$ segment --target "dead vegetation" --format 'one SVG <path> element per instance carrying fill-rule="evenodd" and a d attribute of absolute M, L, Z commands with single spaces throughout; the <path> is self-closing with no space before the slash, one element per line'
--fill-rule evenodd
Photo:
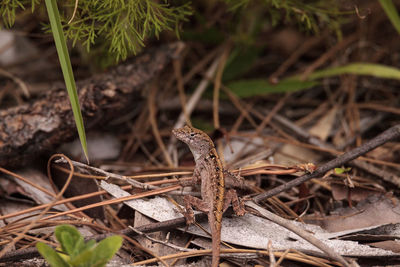
<path fill-rule="evenodd" d="M 195 225 L 187 227 L 181 213 L 182 196 L 186 194 L 199 195 L 198 187 L 181 186 L 192 176 L 193 159 L 188 149 L 171 136 L 171 130 L 189 123 L 208 132 L 214 141 L 226 168 L 244 177 L 245 185 L 237 190 L 246 202 L 247 215 L 236 218 L 229 209 L 223 219 L 221 261 L 228 266 L 358 266 L 399 264 L 400 209 L 399 114 L 399 74 L 388 77 L 388 70 L 376 70 L 372 76 L 354 73 L 324 74 L 322 70 L 361 62 L 389 66 L 398 69 L 400 40 L 394 28 L 379 6 L 370 2 L 364 8 L 371 11 L 365 18 L 355 15 L 343 27 L 343 38 L 339 41 L 327 32 L 315 37 L 303 35 L 288 27 L 268 31 L 268 41 L 260 37 L 254 47 L 261 48 L 256 58 L 250 62 L 243 59 L 252 53 L 237 48 L 231 40 L 215 46 L 193 41 L 148 49 L 140 56 L 120 67 L 107 70 L 81 82 L 79 88 L 83 111 L 89 134 L 90 165 L 83 163 L 79 146 L 67 142 L 75 135 L 71 112 L 64 99 L 65 95 L 54 82 L 60 76 L 51 59 L 55 51 L 47 47 L 49 57 L 41 57 L 43 72 L 50 68 L 48 79 L 38 79 L 37 72 L 25 72 L 23 61 L 8 68 L 2 67 L 0 74 L 0 100 L 3 108 L 0 112 L 0 186 L 2 193 L 0 208 L 0 261 L 3 266 L 37 266 L 42 263 L 34 245 L 39 241 L 57 247 L 53 233 L 55 225 L 74 224 L 87 239 L 101 240 L 112 234 L 120 234 L 124 239 L 123 246 L 108 266 L 163 264 L 167 266 L 192 263 L 196 266 L 209 265 L 211 243 L 205 214 L 197 213 Z M 240 79 L 224 80 L 224 73 L 238 70 Z M 232 68 L 232 56 L 237 52 L 240 63 L 249 65 Z M 77 77 L 88 76 L 88 71 L 82 66 L 77 66 Z M 295 90 L 305 82 L 313 82 L 311 89 Z M 261 79 L 269 82 L 271 89 L 259 89 Z M 285 77 L 298 77 L 297 84 L 286 83 Z"/>

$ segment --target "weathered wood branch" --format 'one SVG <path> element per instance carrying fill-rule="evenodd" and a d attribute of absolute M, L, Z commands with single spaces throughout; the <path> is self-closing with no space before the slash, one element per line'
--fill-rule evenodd
<path fill-rule="evenodd" d="M 52 150 L 57 146 L 75 137 L 77 133 L 67 92 L 64 88 L 50 90 L 31 103 L 0 111 L 0 166 L 17 166 L 22 164 L 43 152 Z M 106 73 L 96 75 L 86 80 L 77 83 L 78 92 L 85 126 L 90 127 L 108 122 L 143 103 L 142 90 L 167 66 L 171 59 L 180 55 L 183 47 L 183 43 L 175 43 L 155 49 L 150 49 L 141 55 L 134 58 L 132 62 L 127 62 Z"/>
<path fill-rule="evenodd" d="M 337 167 L 340 167 L 346 163 L 347 163 L 388 142 L 400 138 L 400 124 L 391 127 L 377 136 L 360 146 L 342 154 L 318 167 L 314 172 L 306 174 L 288 182 L 274 188 L 265 192 L 261 193 L 253 198 L 254 202 L 258 203 L 267 199 L 280 193 L 288 190 L 305 182 L 317 177 L 322 176 L 328 171 Z"/>

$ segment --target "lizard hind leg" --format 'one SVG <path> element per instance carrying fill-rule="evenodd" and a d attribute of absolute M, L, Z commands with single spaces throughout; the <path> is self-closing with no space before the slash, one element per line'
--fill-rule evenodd
<path fill-rule="evenodd" d="M 186 219 L 187 226 L 188 225 L 193 224 L 195 220 L 194 219 L 194 214 L 192 206 L 201 211 L 207 213 L 209 212 L 209 208 L 207 204 L 207 203 L 200 199 L 192 196 L 190 195 L 185 195 L 184 197 L 185 209 L 185 213 L 183 214 Z"/>
<path fill-rule="evenodd" d="M 231 202 L 234 211 L 236 215 L 241 216 L 243 216 L 244 215 L 246 211 L 245 210 L 243 201 L 239 199 L 235 190 L 233 189 L 231 189 L 226 192 L 225 197 L 224 207 L 223 211 L 225 212 L 228 208 Z"/>

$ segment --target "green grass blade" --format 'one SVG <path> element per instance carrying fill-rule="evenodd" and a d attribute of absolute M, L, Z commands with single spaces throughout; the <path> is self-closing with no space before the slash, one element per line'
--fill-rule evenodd
<path fill-rule="evenodd" d="M 397 31 L 400 35 L 400 18 L 395 5 L 393 4 L 392 0 L 379 0 L 380 3 L 386 14 Z"/>
<path fill-rule="evenodd" d="M 231 89 L 236 95 L 242 98 L 250 97 L 272 93 L 297 91 L 311 88 L 318 85 L 317 79 L 341 75 L 345 74 L 364 75 L 375 76 L 373 77 L 388 79 L 395 79 L 400 80 L 400 69 L 384 65 L 365 63 L 352 63 L 344 66 L 334 67 L 316 71 L 310 75 L 306 81 L 302 81 L 299 75 L 293 76 L 280 81 L 278 84 L 271 84 L 267 79 L 251 79 L 234 81 L 227 83 L 227 87 Z"/>
<path fill-rule="evenodd" d="M 400 70 L 396 68 L 388 66 L 378 64 L 362 63 L 354 63 L 343 66 L 329 68 L 322 70 L 316 71 L 309 76 L 307 80 L 314 80 L 316 79 L 345 74 L 366 75 L 374 76 L 380 78 L 391 79 L 395 79 L 400 80 Z"/>
<path fill-rule="evenodd" d="M 74 78 L 70 60 L 65 39 L 62 29 L 59 13 L 57 5 L 56 0 L 45 0 L 47 10 L 50 22 L 51 28 L 55 42 L 58 55 L 61 67 L 73 112 L 74 117 L 79 136 L 84 153 L 87 160 L 89 163 L 88 155 L 86 139 L 84 125 L 78 97 Z"/>

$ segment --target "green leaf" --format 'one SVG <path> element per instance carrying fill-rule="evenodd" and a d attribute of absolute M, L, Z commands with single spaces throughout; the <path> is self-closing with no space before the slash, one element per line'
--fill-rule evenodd
<path fill-rule="evenodd" d="M 343 66 L 330 68 L 322 70 L 316 71 L 309 76 L 307 80 L 314 80 L 316 79 L 345 74 L 350 74 L 367 75 L 374 76 L 379 78 L 394 79 L 400 79 L 400 70 L 396 68 L 388 66 L 378 64 L 362 63 L 354 63 Z"/>
<path fill-rule="evenodd" d="M 96 257 L 93 247 L 89 248 L 91 249 L 87 249 L 78 254 L 75 258 L 70 260 L 71 265 L 76 266 L 92 266 L 91 263 L 93 258 Z"/>
<path fill-rule="evenodd" d="M 102 267 L 106 265 L 106 264 L 114 255 L 119 249 L 121 247 L 123 239 L 121 236 L 112 236 L 105 239 L 98 243 L 98 244 L 95 248 L 93 253 L 94 257 L 92 261 L 91 267 Z"/>
<path fill-rule="evenodd" d="M 79 232 L 76 228 L 70 225 L 60 225 L 56 227 L 55 231 L 55 235 L 57 240 L 61 245 L 63 252 L 64 252 L 71 256 L 74 255 L 76 245 L 79 245 L 80 240 L 83 240 L 83 238 Z"/>
<path fill-rule="evenodd" d="M 342 168 L 335 168 L 334 170 L 336 174 L 343 174 L 344 173 L 344 169 Z"/>
<path fill-rule="evenodd" d="M 397 31 L 400 35 L 400 18 L 395 5 L 394 6 L 393 1 L 389 0 L 379 0 L 380 3 L 386 14 Z"/>
<path fill-rule="evenodd" d="M 54 39 L 60 63 L 66 86 L 70 100 L 71 105 L 76 125 L 81 143 L 85 156 L 89 163 L 88 155 L 86 139 L 85 130 L 78 97 L 77 91 L 67 47 L 61 24 L 60 17 L 57 5 L 56 0 L 45 0 L 47 10 Z"/>
<path fill-rule="evenodd" d="M 84 251 L 92 248 L 96 245 L 96 241 L 94 240 L 89 240 L 84 246 L 82 249 L 82 251 Z"/>
<path fill-rule="evenodd" d="M 351 169 L 351 167 L 346 167 L 348 168 L 335 168 L 334 170 L 336 174 L 342 174 L 350 171 Z"/>
<path fill-rule="evenodd" d="M 71 256 L 71 260 L 73 259 L 79 254 L 83 251 L 84 251 L 86 246 L 84 240 L 85 239 L 81 236 L 78 240 L 75 241 L 72 252 L 70 255 Z"/>
<path fill-rule="evenodd" d="M 62 232 L 61 235 L 61 240 L 60 244 L 62 245 L 63 251 L 69 255 L 72 255 L 75 247 L 75 241 L 71 235 L 67 232 Z"/>
<path fill-rule="evenodd" d="M 70 267 L 70 265 L 61 258 L 56 251 L 47 245 L 41 242 L 36 243 L 36 247 L 41 255 L 43 256 L 50 265 L 52 267 Z"/>
<path fill-rule="evenodd" d="M 242 98 L 268 94 L 269 93 L 285 92 L 296 91 L 310 88 L 319 84 L 313 80 L 345 74 L 368 75 L 380 78 L 393 79 L 400 79 L 400 69 L 388 66 L 378 64 L 362 63 L 353 63 L 344 66 L 329 68 L 322 70 L 316 71 L 310 75 L 306 81 L 301 81 L 299 75 L 288 78 L 281 81 L 277 84 L 270 84 L 268 80 L 262 79 L 253 79 L 233 81 L 227 84 L 227 87 L 231 89 L 237 95 Z"/>
<path fill-rule="evenodd" d="M 264 79 L 254 79 L 233 81 L 233 82 L 227 84 L 227 87 L 231 89 L 235 94 L 242 98 L 263 95 L 271 93 L 286 92 L 302 90 L 310 88 L 316 86 L 319 82 L 311 81 L 302 81 L 299 79 L 290 78 L 281 81 L 277 84 L 271 84 L 268 80 Z"/>
<path fill-rule="evenodd" d="M 75 247 L 73 254 L 70 261 L 74 266 L 82 266 L 86 264 L 89 264 L 93 256 L 93 249 L 96 245 L 96 241 L 94 240 L 89 240 L 85 245 L 83 238 L 78 241 L 78 242 Z"/>

